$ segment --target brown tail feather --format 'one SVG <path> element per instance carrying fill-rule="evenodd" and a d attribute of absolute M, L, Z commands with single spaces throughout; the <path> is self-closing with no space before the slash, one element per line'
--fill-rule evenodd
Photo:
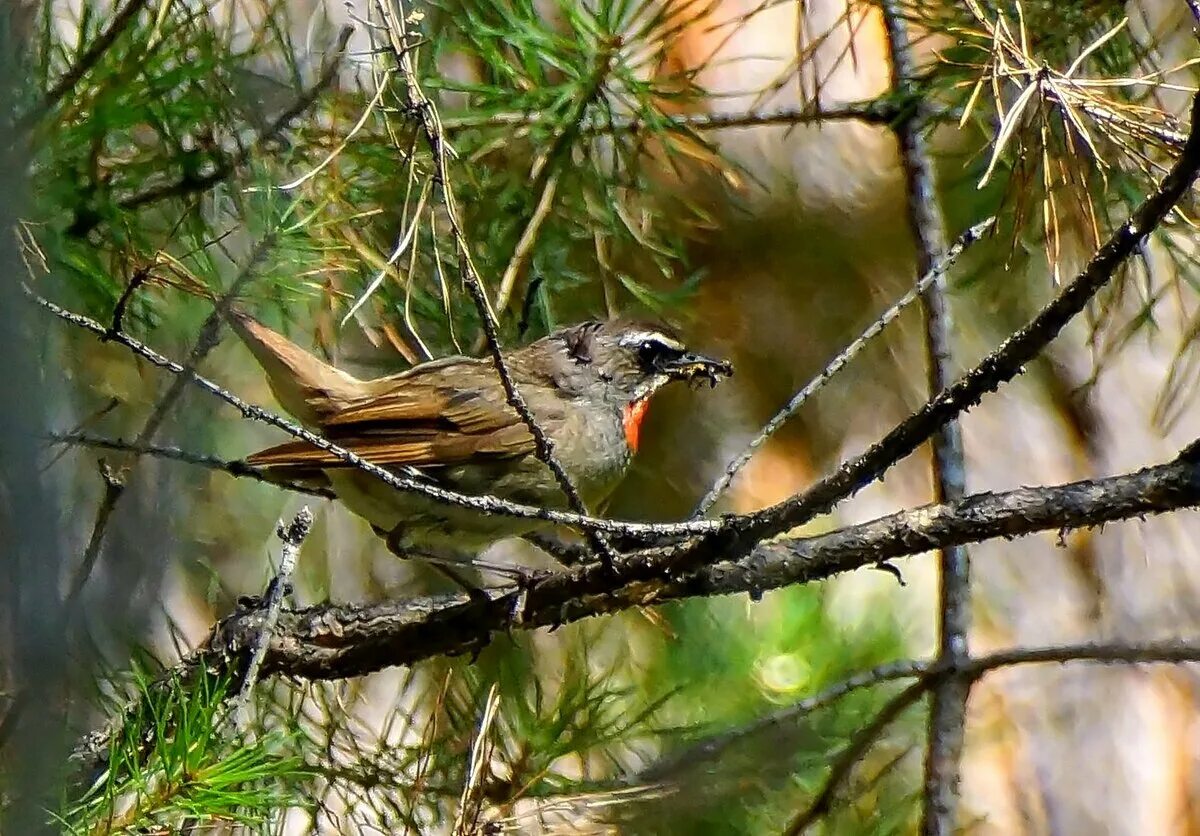
<path fill-rule="evenodd" d="M 229 319 L 234 330 L 250 350 L 266 373 L 271 390 L 284 409 L 309 426 L 317 426 L 322 416 L 327 414 L 338 404 L 344 404 L 364 394 L 363 382 L 319 359 L 276 332 L 258 322 L 244 312 L 235 309 L 230 312 Z"/>

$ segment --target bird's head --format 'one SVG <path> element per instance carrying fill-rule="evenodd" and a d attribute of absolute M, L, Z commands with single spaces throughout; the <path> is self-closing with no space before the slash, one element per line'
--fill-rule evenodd
<path fill-rule="evenodd" d="M 622 320 L 611 320 L 607 322 L 589 321 L 553 332 L 547 339 L 561 342 L 571 363 L 580 371 L 590 372 L 588 376 L 604 387 L 608 398 L 623 405 L 645 403 L 654 393 L 672 381 L 703 382 L 715 385 L 720 378 L 734 373 L 730 362 L 691 351 L 666 327 Z"/>

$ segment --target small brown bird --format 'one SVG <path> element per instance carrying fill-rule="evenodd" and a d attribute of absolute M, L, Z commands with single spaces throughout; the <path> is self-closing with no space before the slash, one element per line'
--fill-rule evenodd
<path fill-rule="evenodd" d="M 371 463 L 466 494 L 490 496 L 553 509 L 565 507 L 565 499 L 549 468 L 536 457 L 533 438 L 518 413 L 507 403 L 504 389 L 490 360 L 455 356 L 426 362 L 402 373 L 363 381 L 323 362 L 249 316 L 235 312 L 231 323 L 263 368 L 278 403 L 306 426 Z M 538 423 L 554 443 L 556 457 L 591 510 L 612 494 L 638 448 L 641 424 L 652 396 L 670 381 L 710 381 L 732 374 L 730 363 L 693 353 L 662 328 L 621 321 L 591 321 L 558 330 L 528 346 L 509 352 L 506 358 L 512 377 Z M 264 469 L 270 477 L 328 487 L 354 513 L 370 522 L 398 554 L 431 550 L 476 551 L 503 538 L 527 534 L 544 525 L 541 521 L 484 514 L 395 489 L 305 441 L 292 441 L 252 455 L 246 462 Z"/>

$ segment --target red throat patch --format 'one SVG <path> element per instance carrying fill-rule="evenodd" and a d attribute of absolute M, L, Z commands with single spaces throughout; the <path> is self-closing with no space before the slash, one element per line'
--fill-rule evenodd
<path fill-rule="evenodd" d="M 649 399 L 646 398 L 626 405 L 623 410 L 622 415 L 625 438 L 630 449 L 634 452 L 638 452 L 640 441 L 640 429 L 649 405 Z"/>

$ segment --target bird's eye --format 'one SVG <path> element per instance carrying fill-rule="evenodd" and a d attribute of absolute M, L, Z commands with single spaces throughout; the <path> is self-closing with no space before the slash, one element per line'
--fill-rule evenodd
<path fill-rule="evenodd" d="M 660 370 L 664 363 L 679 356 L 681 352 L 676 348 L 658 340 L 648 339 L 641 342 L 638 347 L 638 356 L 643 366 L 648 370 Z"/>

